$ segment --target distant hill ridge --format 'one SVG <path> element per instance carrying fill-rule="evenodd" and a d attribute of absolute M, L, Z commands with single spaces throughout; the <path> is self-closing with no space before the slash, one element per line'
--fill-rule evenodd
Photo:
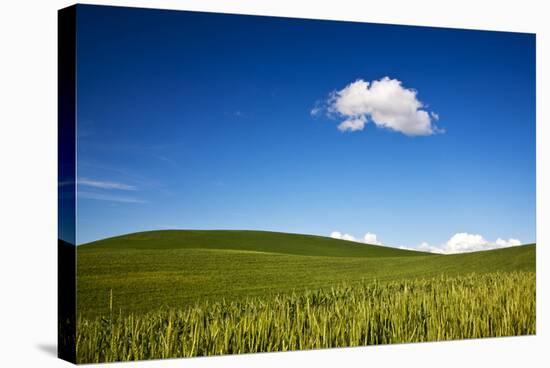
<path fill-rule="evenodd" d="M 383 246 L 347 241 L 320 236 L 288 233 L 264 231 L 244 230 L 159 230 L 133 233 L 100 240 L 78 246 L 80 247 L 101 249 L 115 247 L 119 249 L 212 249 L 250 251 L 286 254 L 341 257 L 399 257 L 426 256 L 432 254 L 423 252 L 406 250 Z"/>

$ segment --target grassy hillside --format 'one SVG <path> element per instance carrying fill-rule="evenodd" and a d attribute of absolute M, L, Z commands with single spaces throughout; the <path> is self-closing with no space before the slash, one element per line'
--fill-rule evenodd
<path fill-rule="evenodd" d="M 466 254 L 444 256 L 355 243 L 316 236 L 252 231 L 156 231 L 121 236 L 79 246 L 77 251 L 78 273 L 78 311 L 80 315 L 93 316 L 108 313 L 111 290 L 113 310 L 125 314 L 133 312 L 142 313 L 162 307 L 182 308 L 204 300 L 237 300 L 245 297 L 262 296 L 288 292 L 327 288 L 343 282 L 354 283 L 373 280 L 385 281 L 425 278 L 441 275 L 454 276 L 476 273 L 519 271 L 535 271 L 535 245 Z"/>
<path fill-rule="evenodd" d="M 387 247 L 357 243 L 325 237 L 309 235 L 262 231 L 232 230 L 165 230 L 161 231 L 152 231 L 129 234 L 81 245 L 79 249 L 86 249 L 91 247 L 97 249 L 136 249 L 143 250 L 152 249 L 156 250 L 167 249 L 203 249 L 236 250 L 274 253 L 315 256 L 350 257 L 392 257 L 428 255 L 430 253 L 417 252 Z"/>

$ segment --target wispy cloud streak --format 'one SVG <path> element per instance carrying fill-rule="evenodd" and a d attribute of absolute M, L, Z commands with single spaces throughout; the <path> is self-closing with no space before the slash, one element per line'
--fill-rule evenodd
<path fill-rule="evenodd" d="M 94 180 L 86 178 L 81 178 L 77 180 L 78 185 L 95 188 L 104 189 L 124 190 L 128 191 L 132 191 L 138 189 L 134 186 L 122 183 L 110 181 L 106 181 Z"/>
<path fill-rule="evenodd" d="M 147 201 L 136 198 L 124 196 L 115 195 L 99 193 L 84 191 L 78 191 L 78 199 L 85 199 L 96 200 L 116 202 L 123 203 L 133 203 L 140 204 L 147 203 Z"/>

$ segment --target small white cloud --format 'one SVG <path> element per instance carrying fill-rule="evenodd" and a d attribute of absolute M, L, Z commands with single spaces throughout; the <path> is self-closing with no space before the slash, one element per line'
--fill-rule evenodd
<path fill-rule="evenodd" d="M 398 249 L 427 252 L 434 253 L 443 253 L 441 249 L 434 247 L 430 246 L 427 242 L 423 242 L 418 246 L 415 248 L 416 247 L 400 246 L 399 245 Z"/>
<path fill-rule="evenodd" d="M 424 252 L 437 253 L 442 254 L 445 252 L 441 249 L 436 247 L 430 246 L 427 242 L 423 242 L 416 248 L 418 249 L 411 249 L 414 250 L 419 250 Z"/>
<path fill-rule="evenodd" d="M 512 238 L 508 239 L 509 240 L 504 240 L 500 238 L 498 238 L 495 243 L 496 246 L 502 248 L 504 247 L 517 246 L 522 244 L 520 240 Z"/>
<path fill-rule="evenodd" d="M 340 90 L 332 93 L 326 103 L 326 109 L 329 115 L 335 115 L 345 119 L 337 126 L 340 131 L 355 131 L 362 130 L 367 122 L 371 121 L 377 126 L 393 130 L 410 136 L 429 135 L 442 131 L 432 123 L 440 118 L 437 113 L 426 111 L 422 102 L 417 99 L 417 90 L 403 87 L 401 81 L 384 76 L 384 78 L 370 82 L 359 79 Z M 318 115 L 322 110 L 318 103 L 311 111 L 311 115 Z"/>
<path fill-rule="evenodd" d="M 335 231 L 331 232 L 330 236 L 331 238 L 340 239 L 342 238 L 342 234 L 338 231 Z"/>
<path fill-rule="evenodd" d="M 136 190 L 136 187 L 134 186 L 112 181 L 106 181 L 94 180 L 86 178 L 79 178 L 77 181 L 78 185 L 102 189 L 128 190 Z"/>
<path fill-rule="evenodd" d="M 354 236 L 347 234 L 343 234 L 342 239 L 343 240 L 349 241 L 353 241 L 356 242 L 357 240 Z"/>
<path fill-rule="evenodd" d="M 337 239 L 345 240 L 350 241 L 357 241 L 356 238 L 349 234 L 342 234 L 341 232 L 337 231 L 333 231 L 330 235 L 332 238 Z"/>
<path fill-rule="evenodd" d="M 341 131 L 352 131 L 363 130 L 367 120 L 364 116 L 360 116 L 356 118 L 350 118 L 340 123 L 337 128 Z"/>
<path fill-rule="evenodd" d="M 489 243 L 484 237 L 478 234 L 461 233 L 457 233 L 450 238 L 443 246 L 444 251 L 447 253 L 462 253 L 464 252 L 481 250 L 487 247 Z"/>
<path fill-rule="evenodd" d="M 346 233 L 342 233 L 338 231 L 333 231 L 330 235 L 331 238 L 344 240 L 356 242 L 361 243 L 376 245 L 382 245 L 382 243 L 377 239 L 377 235 L 373 233 L 368 232 L 364 235 L 362 239 L 358 239 L 352 235 Z"/>
<path fill-rule="evenodd" d="M 493 242 L 488 241 L 481 235 L 462 232 L 454 234 L 448 241 L 438 246 L 432 246 L 425 242 L 421 243 L 416 249 L 418 250 L 430 252 L 434 253 L 451 254 L 472 252 L 486 250 L 504 248 L 513 246 L 517 246 L 522 244 L 520 240 L 512 238 L 506 240 L 499 238 Z"/>
<path fill-rule="evenodd" d="M 363 240 L 363 242 L 369 244 L 378 245 L 382 245 L 382 243 L 377 239 L 377 235 L 373 233 L 368 232 L 364 235 Z"/>

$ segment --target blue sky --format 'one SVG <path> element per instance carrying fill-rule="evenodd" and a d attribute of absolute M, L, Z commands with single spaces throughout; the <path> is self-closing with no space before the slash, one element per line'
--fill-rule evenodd
<path fill-rule="evenodd" d="M 337 22 L 106 7 L 78 6 L 77 96 L 78 102 L 78 244 L 134 231 L 169 228 L 202 229 L 256 229 L 336 236 L 348 234 L 358 240 L 370 232 L 369 240 L 393 246 L 445 248 L 455 234 L 464 234 L 461 241 L 486 242 L 487 246 L 514 239 L 527 243 L 535 240 L 535 35 Z"/>

